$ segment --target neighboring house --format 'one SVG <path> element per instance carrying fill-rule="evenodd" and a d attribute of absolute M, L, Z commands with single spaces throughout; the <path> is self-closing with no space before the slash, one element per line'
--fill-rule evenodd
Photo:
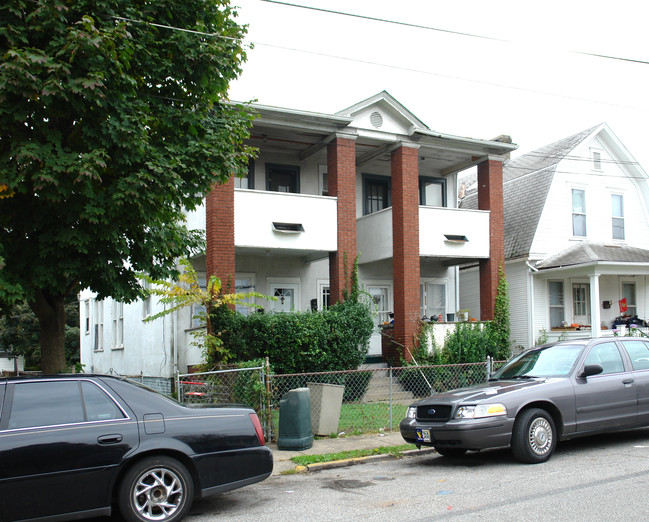
<path fill-rule="evenodd" d="M 601 124 L 505 163 L 503 171 L 504 184 L 506 277 L 509 284 L 512 341 L 518 346 L 531 347 L 546 336 L 551 340 L 561 337 L 610 335 L 617 318 L 624 314 L 646 320 L 649 314 L 649 189 L 648 176 L 606 124 Z M 466 268 L 461 275 L 461 298 L 463 305 L 478 313 L 480 305 L 472 296 L 477 284 L 476 268 Z M 477 195 L 469 190 L 461 204 L 462 208 L 477 208 Z"/>
<path fill-rule="evenodd" d="M 16 375 L 19 373 L 24 371 L 24 357 L 21 355 L 19 356 L 10 352 L 0 351 L 0 376 L 9 374 Z"/>
<path fill-rule="evenodd" d="M 502 200 L 502 161 L 516 147 L 509 139 L 481 140 L 447 135 L 433 131 L 385 91 L 333 115 L 254 105 L 258 113 L 249 144 L 259 149 L 259 157 L 250 163 L 248 176 L 217 186 L 206 198 L 205 205 L 188 216 L 188 227 L 206 229 L 207 253 L 191 260 L 203 279 L 214 273 L 224 282 L 231 280 L 238 291 L 252 290 L 278 298 L 274 302 L 259 301 L 269 312 L 321 309 L 341 299 L 347 276 L 358 253 L 360 282 L 374 301 L 377 328 L 369 354 L 381 356 L 379 326 L 394 316 L 394 340 L 408 348 L 412 346 L 421 316 L 439 316 L 452 321 L 458 308 L 458 264 L 474 261 L 480 264 L 483 318 L 493 316 L 498 261 L 504 259 Z M 87 370 L 167 376 L 202 361 L 200 350 L 190 346 L 190 332 L 197 327 L 189 310 L 146 324 L 141 319 L 160 310 L 156 302 L 129 304 L 95 301 L 90 292 L 81 295 L 81 360 Z M 476 165 L 482 192 L 478 211 L 457 209 L 457 173 Z"/>

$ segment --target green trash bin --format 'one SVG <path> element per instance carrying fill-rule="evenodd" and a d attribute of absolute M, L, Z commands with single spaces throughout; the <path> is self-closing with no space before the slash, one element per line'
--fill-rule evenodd
<path fill-rule="evenodd" d="M 311 422 L 311 415 L 310 392 L 309 388 L 297 388 L 287 392 L 280 401 L 279 426 L 279 430 L 277 446 L 279 450 L 304 450 L 312 447 L 313 443 L 313 436 Z"/>

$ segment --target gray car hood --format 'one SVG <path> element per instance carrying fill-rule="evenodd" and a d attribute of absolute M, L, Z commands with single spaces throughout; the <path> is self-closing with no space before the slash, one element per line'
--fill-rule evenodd
<path fill-rule="evenodd" d="M 444 403 L 445 404 L 467 402 L 474 403 L 486 400 L 493 401 L 494 398 L 503 396 L 510 393 L 524 389 L 545 384 L 549 379 L 543 378 L 534 378 L 532 379 L 516 379 L 512 380 L 496 381 L 474 386 L 452 390 L 443 393 L 435 394 L 414 403 L 413 406 Z"/>

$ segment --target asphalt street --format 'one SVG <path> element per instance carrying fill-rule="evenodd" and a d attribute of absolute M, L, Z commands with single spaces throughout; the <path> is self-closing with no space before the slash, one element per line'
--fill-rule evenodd
<path fill-rule="evenodd" d="M 430 452 L 399 459 L 382 460 L 299 474 L 274 475 L 264 482 L 202 500 L 195 504 L 187 521 L 204 522 L 219 519 L 236 521 L 265 520 L 345 521 L 352 520 L 513 520 L 566 520 L 577 521 L 640 520 L 649 519 L 649 503 L 645 500 L 649 486 L 649 428 L 618 434 L 604 435 L 560 443 L 550 462 L 538 465 L 519 464 L 507 449 L 470 453 L 461 458 L 446 458 Z"/>

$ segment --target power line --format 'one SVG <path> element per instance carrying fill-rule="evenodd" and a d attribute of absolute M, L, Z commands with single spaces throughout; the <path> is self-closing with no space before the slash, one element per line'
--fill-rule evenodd
<path fill-rule="evenodd" d="M 460 36 L 511 44 L 520 45 L 522 42 L 464 32 L 445 29 L 435 27 L 388 19 L 339 11 L 275 0 L 260 0 L 264 2 L 315 11 L 368 20 L 414 28 L 439 32 Z M 563 50 L 563 52 L 574 54 L 619 61 L 649 65 L 649 61 L 629 58 L 582 51 L 567 50 Z"/>
<path fill-rule="evenodd" d="M 450 75 L 414 68 L 376 62 L 371 60 L 367 60 L 313 51 L 261 42 L 254 42 L 254 46 L 260 46 L 324 57 L 375 66 L 445 78 L 501 88 L 568 99 L 628 109 L 641 110 L 649 110 L 649 108 L 640 107 L 580 97 L 515 86 L 499 83 L 458 76 Z"/>
<path fill-rule="evenodd" d="M 256 45 L 271 48 L 346 61 L 427 75 L 501 88 L 530 93 L 598 104 L 627 109 L 642 110 L 649 110 L 649 108 L 634 106 L 562 94 L 521 87 L 458 76 L 444 74 L 420 69 L 388 64 L 367 60 L 296 48 L 261 42 L 252 42 L 248 45 L 242 44 L 242 46 L 251 49 Z M 215 33 L 209 33 L 150 22 L 113 16 L 114 19 L 131 23 L 146 24 L 170 30 L 184 32 L 203 36 L 233 40 L 240 40 L 237 38 L 225 36 Z M 282 4 L 316 10 L 322 9 L 271 0 L 260 0 L 266 2 Z M 465 35 L 489 39 L 493 38 L 467 34 Z M 371 17 L 364 17 L 360 15 L 349 15 L 371 19 Z M 393 22 L 400 24 L 402 22 Z"/>

